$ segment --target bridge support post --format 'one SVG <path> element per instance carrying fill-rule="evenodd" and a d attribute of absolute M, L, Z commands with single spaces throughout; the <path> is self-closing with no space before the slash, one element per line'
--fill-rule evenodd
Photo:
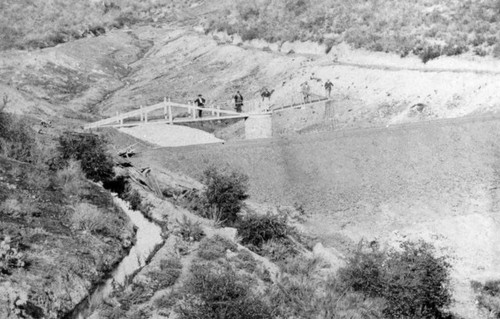
<path fill-rule="evenodd" d="M 217 117 L 220 117 L 220 113 L 221 115 L 220 110 L 220 105 L 217 105 Z"/>
<path fill-rule="evenodd" d="M 195 119 L 196 119 L 196 111 L 198 111 L 194 108 L 194 104 L 190 104 L 192 103 L 189 104 L 193 106 L 191 108 L 192 118 Z"/>

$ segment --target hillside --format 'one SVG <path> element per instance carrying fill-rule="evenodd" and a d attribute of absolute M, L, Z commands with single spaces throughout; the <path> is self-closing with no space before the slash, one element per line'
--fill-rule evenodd
<path fill-rule="evenodd" d="M 441 55 L 453 56 L 468 52 L 480 56 L 491 55 L 496 57 L 500 56 L 500 48 L 498 36 L 500 4 L 497 0 L 471 1 L 443 0 L 430 2 L 423 0 L 408 2 L 392 0 L 358 0 L 346 2 L 339 0 L 293 0 L 285 2 L 276 0 L 226 1 L 202 0 L 152 0 L 137 2 L 131 0 L 99 1 L 58 1 L 44 2 L 37 5 L 30 1 L 7 0 L 0 4 L 1 49 L 20 48 L 44 48 L 89 36 L 99 36 L 112 30 L 141 25 L 154 25 L 201 26 L 206 32 L 221 31 L 239 35 L 244 40 L 261 39 L 274 43 L 301 41 L 311 41 L 325 44 L 326 52 L 340 43 L 346 43 L 354 47 L 377 52 L 393 52 L 403 57 L 412 54 L 420 57 L 424 63 Z"/>
<path fill-rule="evenodd" d="M 498 232 L 500 226 L 495 218 L 498 203 L 498 135 L 500 122 L 497 117 L 430 122 L 425 124 L 407 124 L 387 129 L 350 130 L 333 133 L 312 134 L 288 138 L 228 143 L 224 145 L 195 146 L 157 149 L 145 153 L 135 161 L 198 177 L 209 164 L 226 165 L 240 169 L 250 176 L 250 192 L 252 200 L 271 205 L 301 205 L 310 216 L 305 224 L 306 229 L 326 245 L 349 252 L 361 238 L 383 242 L 412 238 L 425 238 L 440 247 L 443 253 L 454 256 L 454 285 L 460 313 L 468 318 L 476 318 L 470 281 L 498 278 Z"/>
<path fill-rule="evenodd" d="M 374 1 L 308 0 L 279 1 L 273 0 L 254 0 L 252 1 L 235 1 L 231 9 L 210 20 L 208 30 L 224 30 L 231 34 L 238 33 L 243 40 L 262 39 L 272 42 L 311 41 L 325 43 L 327 54 L 331 47 L 343 42 L 358 48 L 362 48 L 378 52 L 395 52 L 404 57 L 411 53 L 420 57 L 424 63 L 441 55 L 454 56 L 470 51 L 474 54 L 482 56 L 487 54 L 500 56 L 500 48 L 498 36 L 500 4 L 497 0 L 483 1 L 417 1 L 405 2 L 393 0 Z"/>

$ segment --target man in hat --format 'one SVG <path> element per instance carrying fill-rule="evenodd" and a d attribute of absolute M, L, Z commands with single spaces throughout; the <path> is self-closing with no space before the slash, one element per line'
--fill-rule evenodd
<path fill-rule="evenodd" d="M 240 113 L 242 112 L 243 102 L 243 97 L 240 92 L 241 91 L 237 91 L 236 95 L 234 97 L 235 102 L 235 106 L 236 112 Z"/>
<path fill-rule="evenodd" d="M 205 108 L 204 107 L 206 101 L 202 96 L 202 94 L 199 94 L 197 99 L 194 101 L 196 106 L 200 108 Z M 200 109 L 198 111 L 198 117 L 201 118 L 202 116 L 202 112 L 204 112 Z"/>
<path fill-rule="evenodd" d="M 326 94 L 327 92 L 328 97 L 332 96 L 331 95 L 331 91 L 333 86 L 333 84 L 329 79 L 325 82 L 324 86 Z"/>

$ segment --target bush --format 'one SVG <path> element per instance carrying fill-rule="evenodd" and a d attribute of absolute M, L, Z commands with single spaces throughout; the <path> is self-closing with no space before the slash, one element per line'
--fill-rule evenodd
<path fill-rule="evenodd" d="M 10 237 L 6 237 L 3 241 L 0 242 L 0 275 L 5 274 L 10 274 L 13 268 L 21 268 L 25 267 L 26 263 L 24 254 L 19 251 L 11 241 Z"/>
<path fill-rule="evenodd" d="M 237 250 L 237 245 L 233 243 L 227 239 L 218 235 L 216 235 L 211 237 L 203 239 L 200 243 L 198 251 L 198 256 L 203 259 L 208 260 L 213 260 L 227 256 L 226 255 L 226 250 L 235 251 Z"/>
<path fill-rule="evenodd" d="M 138 191 L 134 189 L 129 185 L 131 184 L 127 184 L 125 187 L 125 191 L 120 195 L 121 198 L 129 203 L 131 209 L 134 210 L 139 210 L 141 206 L 142 202 L 142 199 Z"/>
<path fill-rule="evenodd" d="M 88 194 L 87 185 L 88 181 L 86 180 L 84 175 L 80 167 L 80 163 L 74 160 L 70 160 L 67 167 L 57 171 L 56 176 L 57 183 L 61 186 L 64 193 L 68 196 L 77 196 L 83 198 Z"/>
<path fill-rule="evenodd" d="M 54 168 L 60 168 L 66 166 L 69 160 L 71 159 L 80 161 L 81 167 L 87 178 L 97 182 L 99 181 L 106 182 L 110 180 L 114 177 L 113 166 L 113 162 L 106 150 L 106 141 L 100 136 L 90 133 L 76 133 L 68 132 L 63 134 L 59 138 L 59 148 L 60 158 L 56 159 Z"/>
<path fill-rule="evenodd" d="M 241 243 L 244 245 L 251 245 L 261 249 L 263 244 L 271 240 L 278 240 L 286 238 L 290 231 L 287 221 L 285 217 L 268 213 L 269 214 L 264 215 L 250 214 L 237 223 L 238 232 L 241 237 Z"/>
<path fill-rule="evenodd" d="M 3 102 L 0 106 L 0 154 L 24 162 L 34 162 L 36 159 L 37 148 L 33 130 L 27 120 L 21 119 L 11 114 L 4 112 L 4 110 L 10 101 L 6 95 L 3 98 Z"/>
<path fill-rule="evenodd" d="M 201 222 L 193 222 L 189 219 L 188 219 L 186 215 L 183 215 L 183 220 L 181 221 L 177 220 L 177 222 L 180 228 L 179 233 L 184 240 L 189 241 L 200 241 L 204 236 L 205 235 L 200 223 Z"/>
<path fill-rule="evenodd" d="M 248 279 L 240 277 L 228 265 L 214 267 L 214 265 L 208 264 L 193 264 L 191 271 L 191 277 L 186 283 L 185 288 L 186 302 L 179 307 L 180 318 L 185 319 L 197 319 L 201 318 L 210 319 L 226 318 L 237 319 L 257 319 L 272 318 L 270 308 L 266 303 L 256 297 L 251 290 L 250 283 Z"/>
<path fill-rule="evenodd" d="M 248 186 L 248 176 L 240 172 L 234 171 L 221 170 L 214 166 L 209 166 L 203 173 L 202 182 L 207 186 L 202 195 L 206 203 L 205 214 L 209 214 L 210 210 L 214 210 L 221 220 L 222 224 L 231 224 L 236 220 L 244 201 L 248 196 L 247 192 Z"/>
<path fill-rule="evenodd" d="M 79 203 L 76 207 L 71 219 L 73 227 L 78 230 L 86 231 L 93 234 L 104 230 L 107 228 L 107 224 L 102 212 L 94 205 L 86 203 Z"/>
<path fill-rule="evenodd" d="M 339 271 L 340 281 L 347 287 L 372 297 L 379 297 L 385 300 L 384 315 L 389 318 L 441 318 L 445 316 L 444 309 L 451 304 L 451 294 L 449 290 L 449 270 L 450 266 L 443 257 L 438 258 L 433 256 L 433 246 L 421 241 L 416 243 L 410 242 L 401 243 L 401 251 L 393 250 L 387 253 L 382 253 L 375 249 L 371 252 L 362 252 L 361 245 L 357 253 L 350 259 L 347 266 Z"/>
<path fill-rule="evenodd" d="M 441 54 L 441 47 L 437 45 L 426 45 L 420 50 L 419 51 L 418 55 L 424 64 L 433 59 L 434 59 L 438 58 Z"/>
<path fill-rule="evenodd" d="M 182 271 L 182 265 L 179 259 L 174 258 L 172 259 L 166 259 L 160 261 L 160 269 L 157 271 L 152 271 L 146 274 L 151 279 L 151 285 L 154 291 L 165 289 L 175 284 L 175 283 L 180 276 Z"/>
<path fill-rule="evenodd" d="M 500 280 L 495 280 L 493 281 L 487 281 L 484 285 L 478 282 L 473 282 L 471 283 L 475 291 L 478 295 L 477 299 L 479 306 L 485 309 L 491 314 L 491 318 L 500 318 Z"/>

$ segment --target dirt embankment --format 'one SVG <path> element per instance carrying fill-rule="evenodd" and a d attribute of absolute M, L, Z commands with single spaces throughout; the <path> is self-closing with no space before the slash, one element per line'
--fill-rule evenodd
<path fill-rule="evenodd" d="M 469 317 L 475 316 L 469 281 L 475 279 L 499 278 L 498 270 L 500 238 L 498 234 L 500 224 L 495 216 L 500 203 L 498 185 L 500 120 L 480 118 L 436 122 L 427 124 L 409 124 L 389 129 L 356 130 L 300 136 L 293 139 L 273 139 L 216 145 L 158 149 L 144 153 L 138 161 L 196 177 L 208 164 L 229 165 L 241 169 L 250 176 L 250 194 L 254 201 L 290 205 L 296 203 L 302 204 L 312 216 L 306 225 L 310 232 L 318 236 L 325 244 L 345 249 L 362 238 L 394 241 L 408 236 L 428 239 L 438 245 L 443 252 L 454 257 L 454 275 L 459 311 Z"/>

